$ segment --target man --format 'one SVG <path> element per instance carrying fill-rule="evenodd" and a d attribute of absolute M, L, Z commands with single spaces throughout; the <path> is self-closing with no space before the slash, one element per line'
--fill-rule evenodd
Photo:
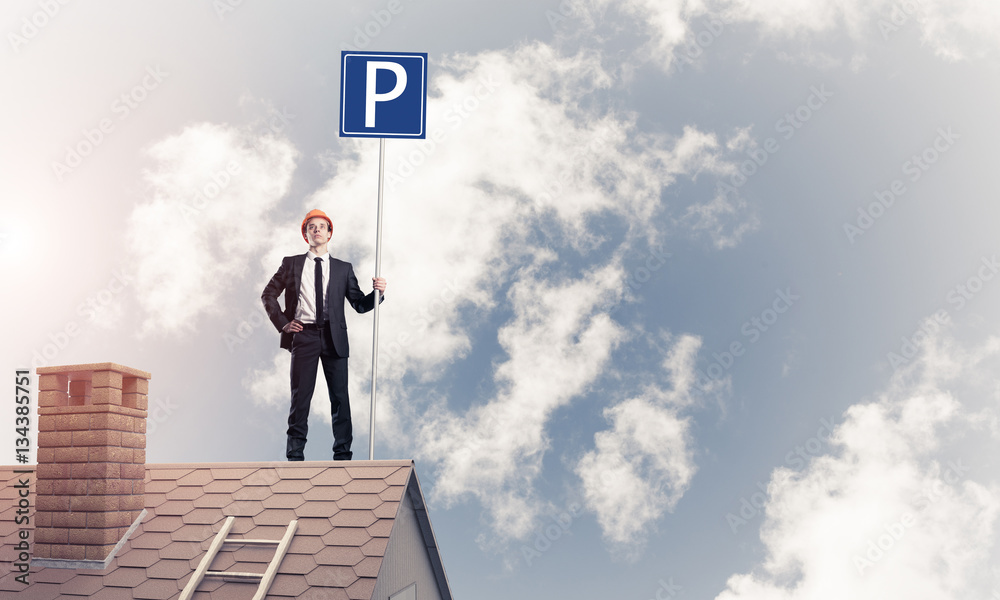
<path fill-rule="evenodd" d="M 286 257 L 265 288 L 261 296 L 265 310 L 274 326 L 281 332 L 280 346 L 291 351 L 291 404 L 288 420 L 286 458 L 290 461 L 304 460 L 310 406 L 316 380 L 318 364 L 321 360 L 330 396 L 334 440 L 333 459 L 338 460 L 351 460 L 352 427 L 348 391 L 348 361 L 349 349 L 344 309 L 344 299 L 360 314 L 373 309 L 375 292 L 365 295 L 360 289 L 351 264 L 329 256 L 328 245 L 332 237 L 332 222 L 324 212 L 317 209 L 308 213 L 302 223 L 301 232 L 309 247 L 307 254 Z M 382 293 L 386 288 L 386 279 L 373 277 L 373 287 Z M 277 298 L 284 291 L 284 311 L 280 308 Z"/>

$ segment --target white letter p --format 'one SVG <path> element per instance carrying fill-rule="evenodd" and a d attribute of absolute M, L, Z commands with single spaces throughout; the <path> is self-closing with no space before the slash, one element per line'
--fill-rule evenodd
<path fill-rule="evenodd" d="M 407 82 L 407 77 L 405 69 L 399 63 L 383 61 L 369 61 L 367 64 L 366 85 L 365 127 L 375 127 L 375 108 L 377 102 L 386 102 L 398 98 L 405 89 Z M 376 85 L 377 73 L 378 69 L 387 69 L 393 71 L 396 76 L 396 84 L 392 90 L 383 94 L 376 93 Z"/>

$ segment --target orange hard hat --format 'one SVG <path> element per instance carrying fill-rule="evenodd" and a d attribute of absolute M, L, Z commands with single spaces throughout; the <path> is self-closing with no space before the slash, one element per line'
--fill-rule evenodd
<path fill-rule="evenodd" d="M 305 241 L 308 243 L 308 239 L 306 235 L 306 226 L 310 219 L 317 217 L 323 218 L 327 221 L 329 228 L 332 234 L 332 221 L 324 212 L 318 209 L 314 209 L 307 214 L 302 223 L 301 230 L 302 235 Z"/>

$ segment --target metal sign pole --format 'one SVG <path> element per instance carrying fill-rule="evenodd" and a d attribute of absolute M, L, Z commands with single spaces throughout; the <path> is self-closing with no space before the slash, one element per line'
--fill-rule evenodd
<path fill-rule="evenodd" d="M 375 418 L 376 412 L 376 390 L 379 316 L 379 306 L 382 294 L 375 289 L 375 300 L 373 322 L 372 366 L 371 385 L 370 428 L 369 445 L 369 460 L 374 460 Z M 383 191 L 385 148 L 385 138 L 380 138 L 379 176 L 378 191 L 377 225 L 376 244 L 375 273 L 376 278 L 380 277 L 381 246 L 382 236 Z"/>
<path fill-rule="evenodd" d="M 343 50 L 341 54 L 341 87 L 339 133 L 340 137 L 380 138 L 379 177 L 375 277 L 380 278 L 385 151 L 385 141 L 387 137 L 426 139 L 427 71 L 427 53 L 403 52 L 367 52 Z M 379 312 L 379 301 L 384 297 L 379 291 L 375 296 L 373 328 L 369 454 L 369 460 L 374 460 Z M 391 90 L 379 91 L 378 82 L 389 83 L 395 80 Z"/>

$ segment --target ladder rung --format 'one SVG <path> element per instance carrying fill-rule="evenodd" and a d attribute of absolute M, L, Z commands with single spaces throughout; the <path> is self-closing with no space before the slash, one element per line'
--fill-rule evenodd
<path fill-rule="evenodd" d="M 205 576 L 227 577 L 253 579 L 260 579 L 263 577 L 263 573 L 236 572 L 206 571 Z"/>
<path fill-rule="evenodd" d="M 234 516 L 228 516 L 221 529 L 213 540 L 208 550 L 202 559 L 198 567 L 192 575 L 180 596 L 178 600 L 191 600 L 198 586 L 201 582 L 231 529 L 235 520 Z"/>
<path fill-rule="evenodd" d="M 223 543 L 244 544 L 270 544 L 275 545 L 279 544 L 281 540 L 248 539 L 234 538 L 227 538 Z"/>

